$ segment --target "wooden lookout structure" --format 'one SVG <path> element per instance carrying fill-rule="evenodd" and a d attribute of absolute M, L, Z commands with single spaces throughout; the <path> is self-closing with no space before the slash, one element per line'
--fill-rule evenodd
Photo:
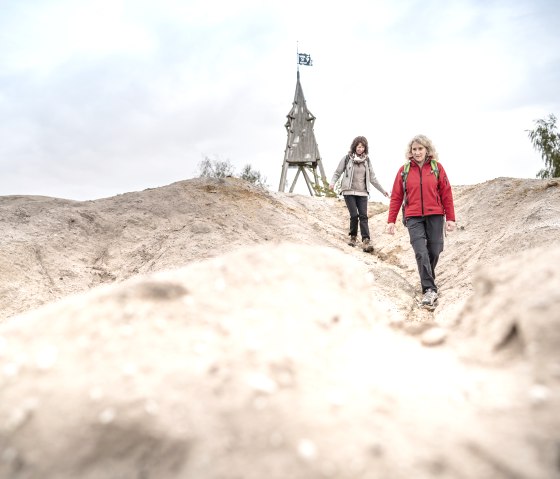
<path fill-rule="evenodd" d="M 307 108 L 306 103 L 300 81 L 300 73 L 298 68 L 295 94 L 292 108 L 287 116 L 288 120 L 285 125 L 287 132 L 287 140 L 279 188 L 279 192 L 284 192 L 287 185 L 288 169 L 293 168 L 298 168 L 289 190 L 291 194 L 301 173 L 305 180 L 310 194 L 314 196 L 318 192 L 314 189 L 314 185 L 324 186 L 327 182 L 313 129 L 315 118 Z M 313 179 L 309 178 L 311 173 Z M 324 183 L 321 185 L 320 180 Z"/>

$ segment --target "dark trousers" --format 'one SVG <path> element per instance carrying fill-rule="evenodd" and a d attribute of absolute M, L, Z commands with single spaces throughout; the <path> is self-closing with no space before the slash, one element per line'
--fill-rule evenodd
<path fill-rule="evenodd" d="M 362 240 L 366 238 L 370 238 L 367 213 L 368 197 L 366 196 L 344 195 L 345 201 L 350 214 L 350 229 L 349 236 L 357 236 L 358 228 L 359 223 Z"/>
<path fill-rule="evenodd" d="M 407 218 L 406 223 L 410 238 L 410 242 L 414 250 L 418 268 L 423 294 L 429 288 L 437 292 L 437 287 L 435 283 L 435 270 L 440 254 L 443 250 L 444 241 L 443 237 L 444 215 L 430 215 L 422 217 L 413 217 Z"/>

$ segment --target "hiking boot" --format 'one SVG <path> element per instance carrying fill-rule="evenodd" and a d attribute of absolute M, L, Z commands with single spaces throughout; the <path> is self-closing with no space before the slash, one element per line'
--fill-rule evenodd
<path fill-rule="evenodd" d="M 365 238 L 364 240 L 363 238 L 363 251 L 366 252 L 373 252 L 374 249 L 372 244 L 371 243 L 369 238 Z"/>
<path fill-rule="evenodd" d="M 437 292 L 436 292 L 431 289 L 427 289 L 425 293 L 424 294 L 422 301 L 422 305 L 430 306 L 434 306 L 438 298 L 438 296 Z"/>
<path fill-rule="evenodd" d="M 357 242 L 357 237 L 355 236 L 351 236 L 349 241 L 348 244 L 349 246 L 354 247 L 356 246 Z"/>

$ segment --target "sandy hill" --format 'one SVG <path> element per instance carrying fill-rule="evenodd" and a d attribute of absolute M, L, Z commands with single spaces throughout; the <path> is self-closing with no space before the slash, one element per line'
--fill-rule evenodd
<path fill-rule="evenodd" d="M 346 246 L 347 211 L 341 200 L 268 192 L 231 177 L 225 180 L 193 179 L 154 189 L 86 202 L 27 196 L 0 196 L 2 243 L 0 250 L 0 477 L 5 478 L 368 478 L 560 478 L 560 190 L 558 180 L 496 179 L 479 185 L 454 187 L 459 229 L 448 235 L 438 270 L 441 303 L 433 313 L 419 308 L 416 266 L 405 229 L 399 223 L 395 237 L 383 234 L 387 207 L 370 202 L 370 224 L 375 250 L 372 255 Z"/>

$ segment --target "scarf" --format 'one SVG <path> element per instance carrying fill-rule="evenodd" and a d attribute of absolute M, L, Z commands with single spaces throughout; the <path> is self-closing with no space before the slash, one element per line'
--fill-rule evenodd
<path fill-rule="evenodd" d="M 352 160 L 353 162 L 358 164 L 363 163 L 368 159 L 368 156 L 366 155 L 365 154 L 360 157 L 361 156 L 358 156 L 354 153 L 352 156 Z"/>

